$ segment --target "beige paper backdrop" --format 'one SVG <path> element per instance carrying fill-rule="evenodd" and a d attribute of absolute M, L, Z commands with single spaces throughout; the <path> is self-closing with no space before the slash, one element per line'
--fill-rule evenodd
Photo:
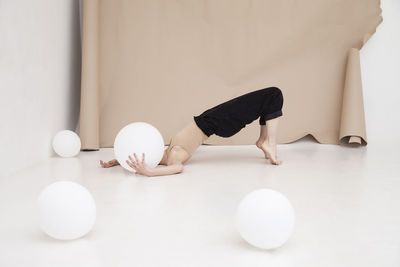
<path fill-rule="evenodd" d="M 83 48 L 80 134 L 83 149 L 97 149 L 101 147 L 112 147 L 116 133 L 130 122 L 145 121 L 157 127 L 163 135 L 165 144 L 196 115 L 211 107 L 248 92 L 276 85 L 282 90 L 284 97 L 283 113 L 278 134 L 278 143 L 290 143 L 310 133 L 318 142 L 333 144 L 352 142 L 367 144 L 359 58 L 359 50 L 373 33 L 382 20 L 379 0 L 164 0 L 83 0 Z M 233 137 L 225 138 L 212 135 L 205 144 L 254 144 L 259 135 L 258 119 Z"/>

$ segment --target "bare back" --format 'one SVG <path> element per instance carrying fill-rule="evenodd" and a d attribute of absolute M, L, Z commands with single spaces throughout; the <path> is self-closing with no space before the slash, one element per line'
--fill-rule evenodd
<path fill-rule="evenodd" d="M 170 165 L 178 163 L 185 163 L 189 159 L 190 159 L 195 150 L 208 138 L 197 125 L 193 119 L 189 124 L 188 124 L 171 139 L 169 147 L 165 150 L 164 154 L 163 161 L 166 165 Z"/>

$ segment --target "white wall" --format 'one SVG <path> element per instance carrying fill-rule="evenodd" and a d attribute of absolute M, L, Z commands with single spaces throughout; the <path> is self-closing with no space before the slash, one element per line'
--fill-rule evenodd
<path fill-rule="evenodd" d="M 43 160 L 54 154 L 51 148 L 51 141 L 56 132 L 63 129 L 75 130 L 78 123 L 80 94 L 80 59 L 79 0 L 0 0 L 0 177 Z"/>
<path fill-rule="evenodd" d="M 364 46 L 361 51 L 360 56 L 362 76 L 364 99 L 366 119 L 368 146 L 378 146 L 382 144 L 393 145 L 400 147 L 400 0 L 382 0 L 381 3 L 383 22 L 378 27 L 376 32 Z"/>

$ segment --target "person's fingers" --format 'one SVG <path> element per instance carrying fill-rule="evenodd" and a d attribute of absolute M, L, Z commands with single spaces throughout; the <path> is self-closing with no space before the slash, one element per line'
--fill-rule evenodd
<path fill-rule="evenodd" d="M 135 162 L 134 161 L 130 155 L 128 156 L 131 161 L 131 162 Z"/>
<path fill-rule="evenodd" d="M 142 163 L 146 162 L 145 161 L 145 153 L 143 151 L 142 156 Z"/>
<path fill-rule="evenodd" d="M 137 162 L 139 162 L 139 160 L 135 152 L 134 155 L 134 156 Z"/>
<path fill-rule="evenodd" d="M 131 168 L 135 168 L 134 167 L 131 162 L 130 163 L 127 159 L 126 161 L 127 163 Z"/>
<path fill-rule="evenodd" d="M 136 170 L 136 166 L 127 160 L 126 161 L 128 165 Z"/>
<path fill-rule="evenodd" d="M 131 166 L 136 166 L 136 162 L 134 161 L 130 161 L 132 162 L 129 162 Z"/>

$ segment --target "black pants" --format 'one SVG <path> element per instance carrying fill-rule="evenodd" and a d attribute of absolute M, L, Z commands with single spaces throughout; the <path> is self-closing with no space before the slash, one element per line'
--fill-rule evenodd
<path fill-rule="evenodd" d="M 281 90 L 276 87 L 269 87 L 263 89 L 257 90 L 232 99 L 228 101 L 207 110 L 198 116 L 194 116 L 194 119 L 198 127 L 208 136 L 215 134 L 222 137 L 229 137 L 237 133 L 248 124 L 259 118 L 259 125 L 266 125 L 265 121 L 281 116 L 282 116 L 283 96 Z"/>

